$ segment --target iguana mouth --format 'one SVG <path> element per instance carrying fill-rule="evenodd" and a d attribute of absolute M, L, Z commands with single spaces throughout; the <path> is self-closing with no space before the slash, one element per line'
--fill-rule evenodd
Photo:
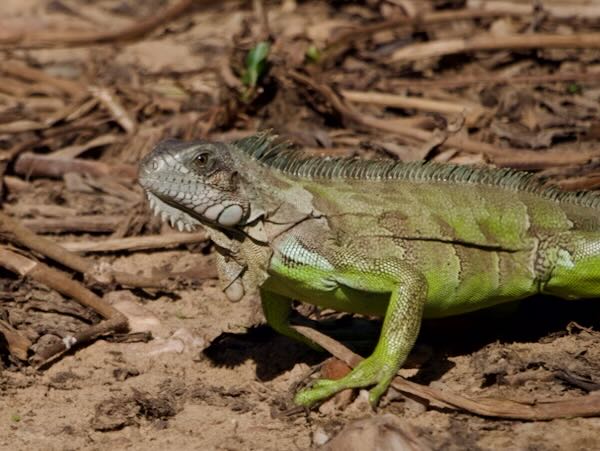
<path fill-rule="evenodd" d="M 201 222 L 189 214 L 181 210 L 170 205 L 151 192 L 146 191 L 146 195 L 148 199 L 150 207 L 155 215 L 160 217 L 162 221 L 166 222 L 168 221 L 171 227 L 176 228 L 181 232 L 186 231 L 190 232 L 196 230 L 197 226 L 201 225 Z"/>

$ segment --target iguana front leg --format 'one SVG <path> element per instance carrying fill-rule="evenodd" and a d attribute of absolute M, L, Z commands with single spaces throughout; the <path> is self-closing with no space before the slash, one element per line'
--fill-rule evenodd
<path fill-rule="evenodd" d="M 309 388 L 296 393 L 295 402 L 300 405 L 308 406 L 323 400 L 344 389 L 370 386 L 374 385 L 369 394 L 369 400 L 372 405 L 376 405 L 380 397 L 387 389 L 398 370 L 405 361 L 415 342 L 419 332 L 423 310 L 427 295 L 427 283 L 422 274 L 405 263 L 392 259 L 372 261 L 368 267 L 357 265 L 361 270 L 348 270 L 334 276 L 340 285 L 365 292 L 390 293 L 389 303 L 387 307 L 380 337 L 374 352 L 346 376 L 339 380 L 318 380 Z M 351 302 L 361 302 L 352 298 Z"/>

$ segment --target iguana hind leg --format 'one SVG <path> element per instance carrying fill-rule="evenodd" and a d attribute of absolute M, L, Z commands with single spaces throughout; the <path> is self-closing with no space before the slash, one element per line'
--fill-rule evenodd
<path fill-rule="evenodd" d="M 299 405 L 308 406 L 323 400 L 344 389 L 373 386 L 369 394 L 369 400 L 372 405 L 376 405 L 380 397 L 386 390 L 399 369 L 406 359 L 416 340 L 420 327 L 423 309 L 427 294 L 427 285 L 423 276 L 417 271 L 403 263 L 392 259 L 381 261 L 373 261 L 365 272 L 343 272 L 336 279 L 339 283 L 354 289 L 369 292 L 389 292 L 390 296 L 379 340 L 373 353 L 343 378 L 338 380 L 317 380 L 312 387 L 299 391 L 294 401 Z"/>

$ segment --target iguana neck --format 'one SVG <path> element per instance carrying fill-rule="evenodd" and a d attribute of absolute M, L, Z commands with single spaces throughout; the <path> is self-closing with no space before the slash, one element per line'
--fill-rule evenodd
<path fill-rule="evenodd" d="M 261 240 L 254 232 L 257 221 L 262 221 L 268 230 L 280 227 L 288 227 L 303 220 L 308 216 L 320 214 L 314 209 L 313 196 L 304 186 L 282 172 L 275 171 L 259 162 L 243 152 L 232 152 L 245 194 L 250 201 L 251 209 L 246 225 L 242 230 L 256 239 Z"/>

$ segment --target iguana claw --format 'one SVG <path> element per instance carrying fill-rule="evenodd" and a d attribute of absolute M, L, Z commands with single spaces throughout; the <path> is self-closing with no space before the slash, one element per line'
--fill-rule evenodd
<path fill-rule="evenodd" d="M 369 392 L 369 402 L 374 408 L 378 404 L 380 397 L 385 393 L 397 371 L 396 368 L 391 367 L 380 361 L 375 354 L 363 361 L 352 371 L 347 375 L 339 380 L 321 379 L 315 381 L 311 387 L 299 391 L 294 398 L 294 402 L 299 405 L 306 407 L 310 407 L 321 401 L 323 401 L 341 391 L 350 388 L 360 388 L 375 385 Z"/>

